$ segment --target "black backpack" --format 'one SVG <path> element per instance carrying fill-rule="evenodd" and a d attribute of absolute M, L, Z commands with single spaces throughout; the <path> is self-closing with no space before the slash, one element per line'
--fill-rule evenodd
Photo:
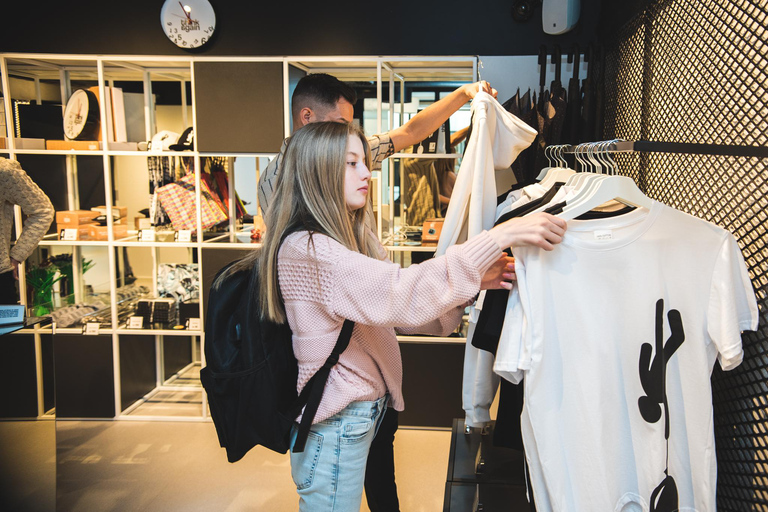
<path fill-rule="evenodd" d="M 262 319 L 259 310 L 259 288 L 258 265 L 253 268 L 233 272 L 222 279 L 218 286 L 211 287 L 205 324 L 205 348 L 206 366 L 201 370 L 200 377 L 207 394 L 211 414 L 221 446 L 225 448 L 229 462 L 237 462 L 256 444 L 285 454 L 290 447 L 290 433 L 294 420 L 306 405 L 293 451 L 302 452 L 311 424 L 317 410 L 329 372 L 349 342 L 354 323 L 346 319 L 334 349 L 323 366 L 309 381 L 299 396 L 296 392 L 298 366 L 292 350 L 291 331 L 287 323 L 278 324 Z M 220 275 L 238 262 L 233 262 L 220 271 L 213 282 L 219 281 Z"/>

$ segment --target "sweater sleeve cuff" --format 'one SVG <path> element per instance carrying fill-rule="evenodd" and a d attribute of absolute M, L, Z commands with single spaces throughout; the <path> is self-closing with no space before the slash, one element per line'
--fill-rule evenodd
<path fill-rule="evenodd" d="M 502 250 L 488 233 L 487 231 L 483 231 L 460 246 L 465 256 L 477 265 L 478 272 L 482 275 L 502 256 Z"/>

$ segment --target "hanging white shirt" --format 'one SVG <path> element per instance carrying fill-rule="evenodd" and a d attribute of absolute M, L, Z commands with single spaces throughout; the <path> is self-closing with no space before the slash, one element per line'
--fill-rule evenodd
<path fill-rule="evenodd" d="M 628 214 L 601 220 L 571 221 L 563 242 L 550 252 L 533 247 L 515 248 L 521 336 L 517 364 L 525 379 L 525 402 L 521 422 L 537 511 L 650 510 L 650 504 L 676 486 L 680 511 L 715 511 L 716 468 L 710 376 L 716 358 L 725 371 L 734 368 L 743 360 L 740 331 L 757 329 L 758 311 L 754 293 L 739 246 L 733 236 L 722 228 L 655 202 L 650 211 L 640 208 Z M 665 437 L 665 423 L 669 421 L 669 441 Z"/>
<path fill-rule="evenodd" d="M 506 111 L 496 99 L 484 92 L 479 92 L 471 102 L 472 123 L 472 132 L 466 148 L 444 220 L 443 226 L 436 250 L 438 256 L 444 253 L 447 248 L 492 227 L 495 220 L 496 200 L 497 194 L 494 174 L 496 170 L 508 170 L 521 151 L 530 146 L 537 134 L 535 130 L 518 118 Z"/>
<path fill-rule="evenodd" d="M 521 120 L 505 110 L 497 100 L 485 92 L 479 92 L 471 102 L 472 130 L 451 197 L 436 250 L 436 256 L 444 254 L 447 248 L 492 227 L 496 218 L 496 188 L 495 171 L 508 169 L 521 151 L 528 147 L 536 137 L 537 132 Z M 490 408 L 498 383 L 498 378 L 492 373 L 493 355 L 475 348 L 469 341 L 474 331 L 474 323 L 470 323 L 465 351 L 463 375 L 462 401 L 465 412 L 465 425 L 470 426 L 481 426 L 490 421 Z M 478 313 L 471 307 L 470 317 L 476 319 Z"/>

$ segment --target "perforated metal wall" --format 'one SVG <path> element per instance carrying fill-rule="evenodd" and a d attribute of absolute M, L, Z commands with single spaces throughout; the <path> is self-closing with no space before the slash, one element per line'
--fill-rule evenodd
<path fill-rule="evenodd" d="M 606 44 L 605 79 L 606 104 L 604 138 L 714 144 L 768 146 L 768 0 L 671 0 L 654 2 Z M 741 366 L 730 372 L 715 371 L 712 379 L 718 464 L 718 511 L 768 511 L 768 235 L 768 159 L 661 153 L 637 153 L 618 155 L 619 166 L 636 179 L 646 194 L 671 206 L 717 224 L 734 233 L 742 247 L 760 306 L 760 330 L 743 335 L 745 358 Z"/>

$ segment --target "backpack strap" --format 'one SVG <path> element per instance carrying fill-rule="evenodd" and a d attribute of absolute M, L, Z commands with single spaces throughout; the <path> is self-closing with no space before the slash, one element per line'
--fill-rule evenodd
<path fill-rule="evenodd" d="M 297 437 L 293 447 L 293 452 L 298 453 L 303 451 L 312 422 L 318 409 L 331 368 L 337 363 L 340 355 L 348 346 L 354 326 L 354 322 L 345 319 L 334 349 L 323 365 L 311 378 L 305 386 L 298 398 L 294 418 L 298 415 L 302 407 L 306 404 L 299 427 Z"/>

